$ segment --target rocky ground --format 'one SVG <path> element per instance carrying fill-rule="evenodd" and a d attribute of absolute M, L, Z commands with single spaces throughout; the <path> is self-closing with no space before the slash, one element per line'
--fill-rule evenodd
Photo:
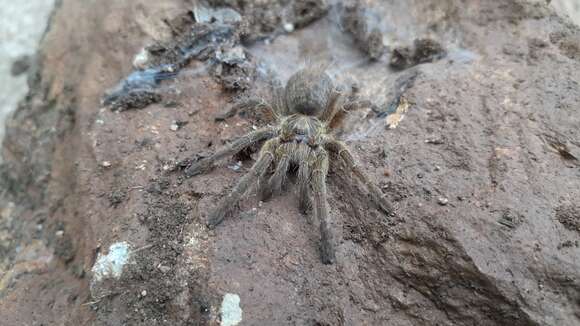
<path fill-rule="evenodd" d="M 580 205 L 580 131 L 576 104 L 580 101 L 580 29 L 542 1 L 335 1 L 209 1 L 229 9 L 216 10 L 186 1 L 61 1 L 29 76 L 30 92 L 7 125 L 0 170 L 0 313 L 6 325 L 561 325 L 580 323 Z M 254 110 L 223 114 L 239 97 L 268 93 L 268 85 L 285 82 L 299 68 L 325 64 L 329 74 L 355 97 L 373 103 L 335 120 L 336 133 L 354 150 L 362 166 L 395 207 L 394 217 L 378 212 L 361 186 L 351 183 L 343 166 L 333 163 L 329 176 L 330 209 L 339 243 L 336 264 L 324 266 L 320 261 L 318 228 L 298 211 L 295 187 L 263 204 L 251 193 L 234 214 L 215 230 L 205 228 L 207 214 L 249 168 L 256 156 L 255 147 L 223 162 L 208 174 L 187 178 L 184 171 L 190 163 L 269 120 Z"/>

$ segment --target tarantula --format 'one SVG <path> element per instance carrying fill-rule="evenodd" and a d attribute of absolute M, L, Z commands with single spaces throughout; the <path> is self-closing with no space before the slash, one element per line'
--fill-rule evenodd
<path fill-rule="evenodd" d="M 209 156 L 195 162 L 184 171 L 188 177 L 208 171 L 215 162 L 227 156 L 232 155 L 260 141 L 266 141 L 262 147 L 258 158 L 247 174 L 242 177 L 229 195 L 223 199 L 209 215 L 208 227 L 213 228 L 220 224 L 254 182 L 258 182 L 263 200 L 280 193 L 287 179 L 287 174 L 296 171 L 299 190 L 299 205 L 302 212 L 306 214 L 311 207 L 315 216 L 320 223 L 321 243 L 321 257 L 324 264 L 332 264 L 335 260 L 334 236 L 330 229 L 330 219 L 327 198 L 326 178 L 329 167 L 329 155 L 337 156 L 367 189 L 373 200 L 381 210 L 388 214 L 392 213 L 392 209 L 380 190 L 359 167 L 346 145 L 334 138 L 330 131 L 330 123 L 341 110 L 347 111 L 355 106 L 353 101 L 341 101 L 342 93 L 323 69 L 303 69 L 294 74 L 283 88 L 274 89 L 273 99 L 269 101 L 254 98 L 249 100 L 244 106 L 260 108 L 270 113 L 277 124 L 260 129 L 245 135 Z"/>

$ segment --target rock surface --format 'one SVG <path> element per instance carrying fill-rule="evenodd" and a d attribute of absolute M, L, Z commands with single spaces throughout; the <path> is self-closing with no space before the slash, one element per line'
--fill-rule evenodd
<path fill-rule="evenodd" d="M 28 70 L 30 60 L 38 48 L 38 43 L 46 27 L 48 19 L 54 5 L 54 0 L 29 0 L 27 1 L 2 1 L 0 7 L 0 15 L 2 19 L 0 23 L 0 143 L 3 138 L 5 121 L 9 114 L 14 111 L 20 101 L 26 94 L 28 90 L 24 73 Z"/>
<path fill-rule="evenodd" d="M 146 64 L 142 49 L 180 43 L 196 19 L 193 1 L 61 1 L 29 77 L 31 91 L 8 124 L 2 152 L 5 161 L 0 167 L 0 313 L 4 324 L 91 325 L 533 325 L 577 325 L 580 321 L 580 266 L 578 245 L 580 218 L 580 115 L 576 104 L 580 102 L 580 30 L 540 1 L 414 1 L 396 2 L 364 1 L 370 11 L 384 18 L 378 26 L 387 49 L 410 45 L 417 39 L 432 38 L 445 48 L 446 57 L 399 71 L 389 69 L 389 55 L 373 61 L 339 25 L 340 5 L 333 2 L 271 1 L 255 7 L 231 2 L 241 15 L 240 40 L 228 45 L 228 59 L 246 57 L 250 65 L 228 71 L 234 63 L 198 57 L 180 63 L 178 75 L 155 82 L 148 91 L 158 94 L 161 100 L 138 109 L 115 112 L 101 104 L 106 93 L 134 71 L 133 63 Z M 357 154 L 360 162 L 396 208 L 396 218 L 388 218 L 376 210 L 360 187 L 348 184 L 341 167 L 332 167 L 329 177 L 330 207 L 340 239 L 336 265 L 321 265 L 318 251 L 319 233 L 298 210 L 294 187 L 263 204 L 250 194 L 234 215 L 212 232 L 205 227 L 206 214 L 252 164 L 252 153 L 244 153 L 225 161 L 208 174 L 185 179 L 179 163 L 214 151 L 224 143 L 264 123 L 251 112 L 214 121 L 241 91 L 227 88 L 223 76 L 250 76 L 251 92 L 264 92 L 264 79 L 275 78 L 282 83 L 304 64 L 329 63 L 329 74 L 373 103 L 370 109 L 358 110 L 336 122 L 341 136 Z M 265 25 L 244 25 L 267 13 Z M 175 60 L 169 53 L 154 60 Z M 116 269 L 101 269 L 103 261 Z"/>

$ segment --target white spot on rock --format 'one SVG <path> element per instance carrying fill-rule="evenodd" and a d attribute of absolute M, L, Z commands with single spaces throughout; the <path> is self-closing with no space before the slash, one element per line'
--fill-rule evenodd
<path fill-rule="evenodd" d="M 150 57 L 149 52 L 144 47 L 134 58 L 133 63 L 133 67 L 137 69 L 145 69 L 150 59 Z"/>
<path fill-rule="evenodd" d="M 447 198 L 443 197 L 439 197 L 438 199 L 438 203 L 439 205 L 444 206 L 448 204 L 449 202 L 449 200 Z"/>
<path fill-rule="evenodd" d="M 227 293 L 224 297 L 222 302 L 220 311 L 221 315 L 221 326 L 234 326 L 239 324 L 242 320 L 242 311 L 239 305 L 240 303 L 240 297 L 236 294 Z"/>
<path fill-rule="evenodd" d="M 287 33 L 289 33 L 293 32 L 295 28 L 294 26 L 295 25 L 291 23 L 287 23 L 283 25 L 284 29 Z"/>
<path fill-rule="evenodd" d="M 129 244 L 125 242 L 119 242 L 111 245 L 109 248 L 108 254 L 104 255 L 99 254 L 96 262 L 92 269 L 94 280 L 99 281 L 103 279 L 112 278 L 118 279 L 122 273 L 124 265 L 128 262 L 130 255 L 130 251 Z"/>
<path fill-rule="evenodd" d="M 239 172 L 240 171 L 242 166 L 242 162 L 240 161 L 239 160 L 236 164 L 228 166 L 228 168 L 236 172 Z"/>

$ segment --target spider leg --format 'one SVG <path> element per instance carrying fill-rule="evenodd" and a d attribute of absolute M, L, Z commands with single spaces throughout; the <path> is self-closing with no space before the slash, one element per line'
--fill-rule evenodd
<path fill-rule="evenodd" d="M 277 130 L 272 127 L 265 127 L 267 128 L 260 129 L 245 135 L 222 148 L 212 155 L 195 162 L 185 170 L 185 175 L 189 177 L 203 173 L 204 173 L 211 169 L 212 165 L 217 161 L 227 156 L 232 155 L 246 148 L 259 141 L 272 138 L 277 135 Z"/>
<path fill-rule="evenodd" d="M 318 159 L 313 163 L 312 178 L 312 183 L 314 202 L 314 211 L 319 222 L 320 222 L 321 244 L 321 259 L 324 264 L 332 264 L 335 260 L 334 236 L 330 229 L 330 219 L 328 209 L 326 182 L 326 177 L 328 170 L 329 163 L 326 151 L 322 150 L 316 153 Z"/>
<path fill-rule="evenodd" d="M 313 153 L 309 149 L 306 153 L 302 151 L 298 153 L 299 157 L 298 162 L 299 162 L 298 173 L 299 199 L 299 208 L 302 214 L 307 215 L 309 210 L 312 208 L 312 201 L 310 187 L 310 177 L 311 173 L 310 164 L 311 159 L 310 157 Z M 312 219 L 308 221 L 312 224 Z"/>
<path fill-rule="evenodd" d="M 320 116 L 320 120 L 326 123 L 327 125 L 331 123 L 338 113 L 342 111 L 344 112 L 348 112 L 365 108 L 370 108 L 375 111 L 379 111 L 375 104 L 368 100 L 360 99 L 353 100 L 343 99 L 342 94 L 339 90 L 334 90 L 330 96 L 329 101 L 327 107 Z"/>
<path fill-rule="evenodd" d="M 272 95 L 271 101 L 273 110 L 280 116 L 285 116 L 289 114 L 289 111 L 285 103 L 285 91 L 283 87 L 279 86 L 273 86 L 271 90 L 271 97 Z"/>
<path fill-rule="evenodd" d="M 309 186 L 310 170 L 309 166 L 307 162 L 301 162 L 299 166 L 298 173 L 299 197 L 299 208 L 301 213 L 306 215 L 312 207 L 311 191 Z"/>
<path fill-rule="evenodd" d="M 342 94 L 338 89 L 333 89 L 329 97 L 328 103 L 325 109 L 321 114 L 319 118 L 322 122 L 329 124 L 342 107 L 340 99 Z"/>
<path fill-rule="evenodd" d="M 223 112 L 217 115 L 215 118 L 216 121 L 222 121 L 234 116 L 237 112 L 244 111 L 251 109 L 258 109 L 267 116 L 272 117 L 276 122 L 279 118 L 279 115 L 270 103 L 269 103 L 263 99 L 256 96 L 252 96 L 238 101 Z"/>
<path fill-rule="evenodd" d="M 267 200 L 272 196 L 278 196 L 282 191 L 283 185 L 285 184 L 288 171 L 290 164 L 290 158 L 291 144 L 281 144 L 276 150 L 276 155 L 277 159 L 275 171 L 268 181 L 264 184 L 261 192 L 261 196 L 263 200 Z"/>
<path fill-rule="evenodd" d="M 274 152 L 279 143 L 278 139 L 271 139 L 264 144 L 259 157 L 250 170 L 241 178 L 228 196 L 222 200 L 214 210 L 209 215 L 208 227 L 213 228 L 221 223 L 225 217 L 233 208 L 245 193 L 251 184 L 263 176 L 273 161 L 274 157 Z"/>
<path fill-rule="evenodd" d="M 334 140 L 328 140 L 324 147 L 329 151 L 337 154 L 338 156 L 354 174 L 359 181 L 366 187 L 370 194 L 372 199 L 381 210 L 387 214 L 393 214 L 394 212 L 392 206 L 388 203 L 381 190 L 375 185 L 358 165 L 350 151 L 344 143 Z"/>

